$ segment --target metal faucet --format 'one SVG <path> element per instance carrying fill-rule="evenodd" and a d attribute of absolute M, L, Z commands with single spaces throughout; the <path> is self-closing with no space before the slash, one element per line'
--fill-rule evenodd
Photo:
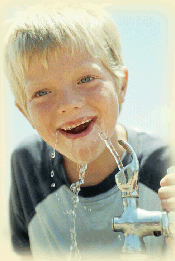
<path fill-rule="evenodd" d="M 115 180 L 118 187 L 121 191 L 122 195 L 124 210 L 120 217 L 113 217 L 112 222 L 112 230 L 115 232 L 121 232 L 125 235 L 125 239 L 123 249 L 122 247 L 122 252 L 127 253 L 142 254 L 146 253 L 145 244 L 143 240 L 143 237 L 152 235 L 157 236 L 163 235 L 165 237 L 173 237 L 172 231 L 174 218 L 172 213 L 165 211 L 147 211 L 139 208 L 138 203 L 139 194 L 138 187 L 138 181 L 139 163 L 136 155 L 133 149 L 126 141 L 120 140 L 119 144 L 131 155 L 132 159 L 131 163 L 121 169 L 115 176 Z"/>

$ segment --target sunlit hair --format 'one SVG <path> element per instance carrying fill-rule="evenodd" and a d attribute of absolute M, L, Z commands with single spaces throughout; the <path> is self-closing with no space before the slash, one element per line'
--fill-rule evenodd
<path fill-rule="evenodd" d="M 8 33 L 5 43 L 5 68 L 6 74 L 16 101 L 22 108 L 26 115 L 29 117 L 27 108 L 25 87 L 24 80 L 28 70 L 31 56 L 35 54 L 40 62 L 47 68 L 47 54 L 49 50 L 58 55 L 61 50 L 70 50 L 72 55 L 77 51 L 86 51 L 94 57 L 100 57 L 104 65 L 114 77 L 116 82 L 116 88 L 120 88 L 123 82 L 124 74 L 124 67 L 121 49 L 120 37 L 117 28 L 115 24 L 102 9 L 97 6 L 73 6 L 59 5 L 59 6 L 52 8 L 37 7 L 23 12 L 14 22 Z"/>

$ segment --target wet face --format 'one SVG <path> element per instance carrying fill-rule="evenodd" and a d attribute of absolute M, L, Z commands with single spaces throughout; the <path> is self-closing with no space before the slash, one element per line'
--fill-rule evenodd
<path fill-rule="evenodd" d="M 57 133 L 57 143 L 56 150 L 64 156 L 77 163 L 89 163 L 99 156 L 105 150 L 105 144 L 101 140 L 98 133 L 103 130 L 109 138 L 116 136 L 115 128 L 117 121 L 119 110 L 119 103 L 123 103 L 122 94 L 117 95 L 116 84 L 112 76 L 109 72 L 103 65 L 100 60 L 92 57 L 85 53 L 78 53 L 73 57 L 66 53 L 62 53 L 56 58 L 50 53 L 48 56 L 48 69 L 44 68 L 41 63 L 38 63 L 34 55 L 31 60 L 28 74 L 25 80 L 25 85 L 27 96 L 27 103 L 28 111 L 32 120 L 33 125 L 40 135 L 50 146 L 54 147 L 56 139 L 56 131 Z"/>

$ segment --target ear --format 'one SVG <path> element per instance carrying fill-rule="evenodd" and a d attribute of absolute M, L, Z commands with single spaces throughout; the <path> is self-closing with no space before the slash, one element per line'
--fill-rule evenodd
<path fill-rule="evenodd" d="M 121 104 L 124 102 L 127 89 L 128 79 L 128 69 L 126 68 L 124 68 L 124 77 L 123 84 L 120 90 L 119 91 L 118 100 L 120 105 Z"/>
<path fill-rule="evenodd" d="M 32 125 L 33 129 L 35 129 L 34 125 L 28 117 L 20 105 L 15 101 L 15 105 L 24 116 L 30 123 Z"/>

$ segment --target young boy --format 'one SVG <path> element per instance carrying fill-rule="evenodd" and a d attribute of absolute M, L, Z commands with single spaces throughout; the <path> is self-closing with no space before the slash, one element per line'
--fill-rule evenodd
<path fill-rule="evenodd" d="M 175 174 L 166 175 L 167 168 L 171 166 L 170 157 L 167 146 L 160 140 L 145 133 L 126 128 L 117 123 L 119 112 L 125 97 L 127 87 L 128 71 L 123 62 L 119 35 L 115 24 L 101 11 L 83 7 L 64 7 L 59 9 L 35 10 L 26 13 L 15 22 L 7 38 L 5 50 L 5 57 L 6 73 L 15 97 L 16 105 L 37 131 L 39 135 L 22 142 L 12 155 L 12 181 L 10 203 L 10 209 L 12 241 L 15 250 L 20 254 L 30 253 L 35 258 L 43 256 L 50 258 L 54 255 L 58 258 L 66 257 L 70 250 L 71 243 L 71 233 L 74 223 L 70 214 L 73 209 L 73 199 L 74 194 L 70 189 L 70 185 L 79 179 L 78 165 L 87 164 L 84 182 L 79 193 L 79 200 L 76 211 L 76 241 L 82 258 L 86 258 L 89 254 L 109 257 L 120 256 L 125 236 L 121 233 L 114 233 L 111 228 L 111 218 L 122 215 L 123 207 L 121 193 L 115 183 L 115 175 L 118 171 L 117 165 L 112 155 L 97 133 L 103 131 L 112 142 L 124 165 L 128 164 L 129 158 L 124 149 L 117 141 L 121 139 L 128 142 L 136 152 L 140 164 L 139 179 L 139 189 L 140 193 L 139 207 L 149 210 L 159 210 L 160 200 L 163 208 L 169 211 L 174 210 L 175 196 Z M 166 253 L 166 246 L 163 235 L 159 238 L 151 237 L 145 238 L 146 246 L 148 254 L 158 254 Z M 55 158 L 51 158 L 53 148 L 56 148 Z M 157 194 L 160 185 L 160 181 L 164 176 L 159 193 L 159 198 Z"/>

